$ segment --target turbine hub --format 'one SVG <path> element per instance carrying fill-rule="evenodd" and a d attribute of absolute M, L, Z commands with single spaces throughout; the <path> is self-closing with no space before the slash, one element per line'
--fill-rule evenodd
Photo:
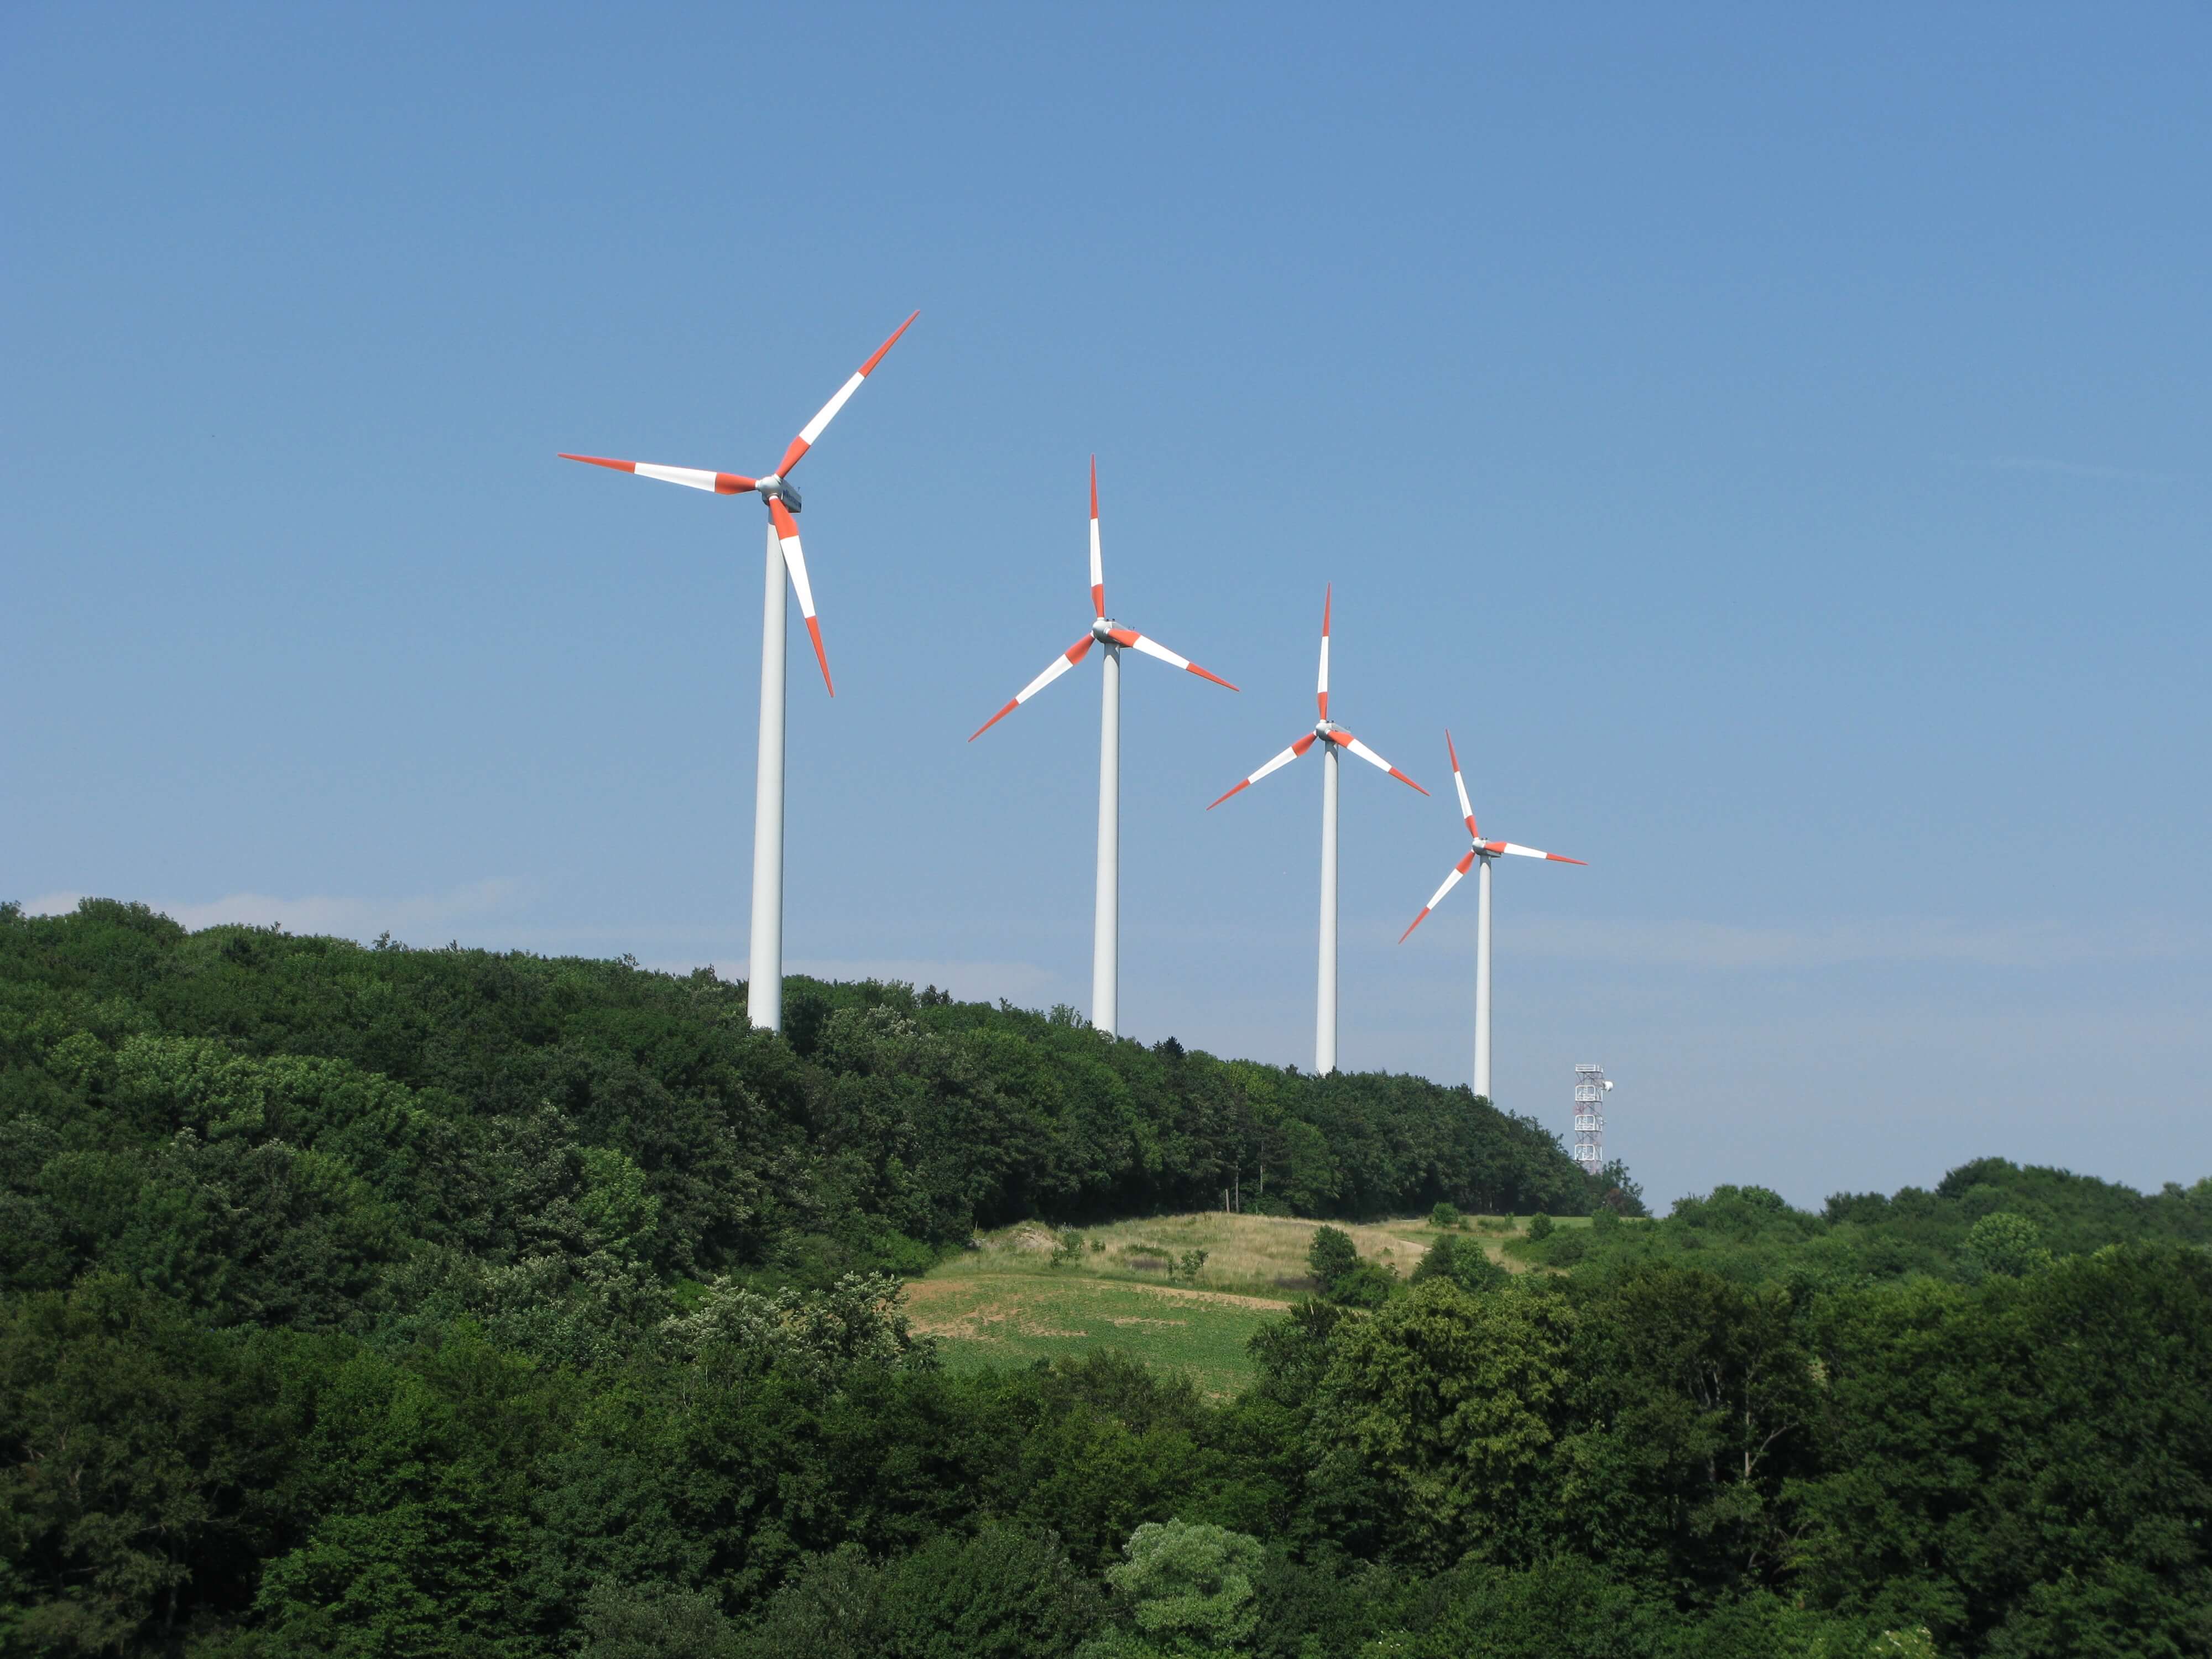
<path fill-rule="evenodd" d="M 1093 638 L 1102 643 L 1113 644 L 1110 635 L 1116 625 L 1114 619 L 1101 617 L 1094 620 L 1091 631 Z"/>
<path fill-rule="evenodd" d="M 788 511 L 797 514 L 801 509 L 801 501 L 798 489 L 778 474 L 771 474 L 757 481 L 755 488 L 763 499 L 781 499 Z"/>

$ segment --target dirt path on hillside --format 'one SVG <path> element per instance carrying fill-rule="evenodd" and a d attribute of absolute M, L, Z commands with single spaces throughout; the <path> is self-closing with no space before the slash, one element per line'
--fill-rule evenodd
<path fill-rule="evenodd" d="M 905 1287 L 912 1328 L 920 1335 L 981 1338 L 994 1324 L 1011 1327 L 1030 1335 L 1079 1337 L 1084 1333 L 1059 1328 L 1057 1322 L 1072 1316 L 1066 1299 L 1094 1287 L 1103 1292 L 1127 1291 L 1162 1304 L 1164 1313 L 1173 1307 L 1220 1306 L 1275 1314 L 1288 1310 L 1288 1302 L 1255 1296 L 1090 1277 L 1045 1280 L 1029 1273 L 970 1274 L 949 1279 L 910 1280 Z M 1117 1327 L 1134 1323 L 1182 1324 L 1176 1320 L 1148 1321 L 1107 1313 L 1102 1309 L 1095 1317 Z M 1048 1310 L 1039 1303 L 1058 1303 Z"/>
<path fill-rule="evenodd" d="M 1091 1282 L 1127 1287 L 1167 1298 L 1206 1304 L 1252 1308 L 1276 1312 L 1286 1312 L 1291 1304 L 1286 1300 L 1178 1286 L 1097 1279 Z"/>

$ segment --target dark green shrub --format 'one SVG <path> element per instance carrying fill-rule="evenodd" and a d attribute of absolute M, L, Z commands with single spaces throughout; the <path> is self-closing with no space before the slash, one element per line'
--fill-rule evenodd
<path fill-rule="evenodd" d="M 1333 1294 L 1336 1281 L 1352 1269 L 1358 1260 L 1356 1248 L 1349 1235 L 1334 1227 L 1322 1226 L 1315 1231 L 1308 1252 L 1309 1268 L 1326 1294 Z"/>
<path fill-rule="evenodd" d="M 1309 1249 L 1309 1266 L 1326 1297 L 1346 1307 L 1376 1308 L 1387 1301 L 1397 1284 L 1394 1273 L 1375 1262 L 1360 1259 L 1350 1236 L 1337 1229 L 1326 1226 L 1317 1229 Z"/>
<path fill-rule="evenodd" d="M 1366 1309 L 1379 1308 L 1389 1300 L 1399 1284 L 1391 1269 L 1367 1260 L 1360 1260 L 1349 1273 L 1341 1275 L 1329 1293 L 1332 1299 L 1346 1307 Z"/>
<path fill-rule="evenodd" d="M 1479 1293 L 1499 1287 L 1507 1282 L 1510 1275 L 1473 1240 L 1448 1237 L 1437 1240 L 1414 1269 L 1410 1282 L 1417 1284 L 1435 1278 L 1443 1278 L 1472 1293 Z"/>

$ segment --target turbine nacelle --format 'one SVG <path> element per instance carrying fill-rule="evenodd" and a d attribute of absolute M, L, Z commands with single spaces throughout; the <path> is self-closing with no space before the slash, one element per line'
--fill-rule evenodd
<path fill-rule="evenodd" d="M 753 488 L 765 500 L 781 500 L 790 512 L 795 514 L 803 510 L 799 493 L 793 483 L 776 474 L 771 474 L 757 481 Z"/>
<path fill-rule="evenodd" d="M 1119 625 L 1114 619 L 1102 616 L 1095 619 L 1090 629 L 1091 638 L 1097 642 L 1111 647 L 1119 644 L 1113 637 Z"/>

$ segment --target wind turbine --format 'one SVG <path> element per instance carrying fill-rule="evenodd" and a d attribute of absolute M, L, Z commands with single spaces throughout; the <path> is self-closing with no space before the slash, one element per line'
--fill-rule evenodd
<path fill-rule="evenodd" d="M 1426 796 L 1427 791 L 1329 718 L 1329 638 L 1333 586 L 1325 593 L 1317 692 L 1319 720 L 1316 726 L 1209 805 L 1208 811 L 1265 776 L 1305 754 L 1318 742 L 1324 742 L 1320 921 L 1316 1040 L 1316 1073 L 1324 1074 L 1335 1070 L 1338 1032 L 1338 848 L 1339 750 L 1349 750 Z"/>
<path fill-rule="evenodd" d="M 563 453 L 565 459 L 723 495 L 758 494 L 768 510 L 748 995 L 748 1017 L 755 1029 L 781 1030 L 783 839 L 787 607 L 783 583 L 787 571 L 829 693 L 835 696 L 795 518 L 802 501 L 788 476 L 845 404 L 918 316 L 916 311 L 887 338 L 792 441 L 774 471 L 761 477 Z"/>
<path fill-rule="evenodd" d="M 1447 745 L 1459 802 L 1472 845 L 1401 936 L 1401 945 L 1479 860 L 1475 1040 L 1473 1092 L 1486 1099 L 1491 1097 L 1492 1044 L 1492 941 L 1491 865 L 1499 855 L 1516 855 L 1586 866 L 1588 862 L 1503 841 L 1485 841 L 1480 835 L 1448 729 Z"/>
<path fill-rule="evenodd" d="M 1116 1031 L 1118 991 L 1118 809 L 1120 744 L 1120 653 L 1127 647 L 1233 690 L 1239 689 L 1135 630 L 1121 627 L 1107 615 L 1104 599 L 1095 455 L 1091 470 L 1090 571 L 1094 616 L 1089 632 L 1064 652 L 969 738 L 970 742 L 1084 659 L 1095 644 L 1103 647 L 1103 695 L 1091 1024 L 1110 1036 Z"/>

